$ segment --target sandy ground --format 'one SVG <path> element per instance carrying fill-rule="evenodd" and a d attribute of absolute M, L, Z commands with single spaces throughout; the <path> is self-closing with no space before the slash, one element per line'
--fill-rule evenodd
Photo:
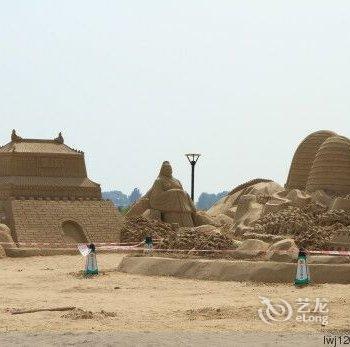
<path fill-rule="evenodd" d="M 176 335 L 178 343 L 182 339 L 184 345 L 213 345 L 262 345 L 287 345 L 309 341 L 307 345 L 324 345 L 323 336 L 330 333 L 344 335 L 350 326 L 350 285 L 312 285 L 302 289 L 295 288 L 291 285 L 274 284 L 274 285 L 231 282 L 204 281 L 163 277 L 151 277 L 121 273 L 114 271 L 123 256 L 116 254 L 98 255 L 99 266 L 103 273 L 96 277 L 87 279 L 78 275 L 84 266 L 84 259 L 80 256 L 64 256 L 21 258 L 6 258 L 0 260 L 0 296 L 0 345 L 31 345 L 63 345 L 71 343 L 89 345 L 152 345 L 170 345 Z M 294 316 L 288 322 L 277 322 L 270 325 L 261 321 L 256 311 L 263 307 L 258 296 L 263 296 L 273 299 L 282 298 L 296 307 L 294 303 L 299 298 L 308 298 L 313 302 L 317 297 L 329 300 L 328 309 L 329 325 L 323 326 L 319 323 L 307 323 L 297 322 Z M 79 309 L 92 312 L 41 312 L 18 315 L 12 315 L 8 310 L 55 307 L 56 306 L 75 306 Z"/>

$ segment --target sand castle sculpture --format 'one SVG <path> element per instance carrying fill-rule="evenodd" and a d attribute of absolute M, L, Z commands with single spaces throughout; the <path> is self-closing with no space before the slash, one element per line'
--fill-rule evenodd
<path fill-rule="evenodd" d="M 84 153 L 69 147 L 65 144 L 61 133 L 54 140 L 30 139 L 23 139 L 13 130 L 10 142 L 0 148 L 0 216 L 2 224 L 0 228 L 0 242 L 13 241 L 26 244 L 35 242 L 40 243 L 59 244 L 83 242 L 115 242 L 119 240 L 119 232 L 121 224 L 121 217 L 118 211 L 111 202 L 102 200 L 100 185 L 90 180 L 87 176 Z"/>
<path fill-rule="evenodd" d="M 189 227 L 207 224 L 212 224 L 210 218 L 206 217 L 205 213 L 198 213 L 190 197 L 184 190 L 179 180 L 175 179 L 172 175 L 172 167 L 168 161 L 164 161 L 162 165 L 158 176 L 150 190 L 139 200 L 132 207 L 127 214 L 128 217 L 142 215 L 165 222 L 178 224 L 180 226 L 185 226 Z"/>

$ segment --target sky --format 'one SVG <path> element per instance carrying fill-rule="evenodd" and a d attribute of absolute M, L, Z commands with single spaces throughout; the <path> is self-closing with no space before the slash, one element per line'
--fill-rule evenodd
<path fill-rule="evenodd" d="M 196 167 L 196 193 L 229 190 L 246 181 L 257 177 L 272 179 L 283 185 L 286 180 L 293 153 L 301 140 L 313 131 L 328 129 L 350 137 L 350 1 L 294 0 L 122 0 L 101 1 L 78 0 L 0 0 L 0 145 L 9 142 L 11 130 L 15 128 L 20 136 L 31 138 L 54 138 L 62 130 L 66 145 L 85 151 L 89 178 L 101 184 L 103 190 L 121 190 L 128 194 L 135 186 L 146 192 L 158 174 L 161 163 L 165 160 L 172 162 L 174 176 L 181 180 L 185 189 L 190 192 L 190 166 L 184 154 L 189 152 L 202 153 Z"/>

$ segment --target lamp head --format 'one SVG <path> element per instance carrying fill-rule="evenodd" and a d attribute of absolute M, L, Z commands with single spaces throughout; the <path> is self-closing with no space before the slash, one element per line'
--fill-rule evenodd
<path fill-rule="evenodd" d="M 198 160 L 201 154 L 195 153 L 187 153 L 189 154 L 185 154 L 185 155 L 189 161 L 192 165 L 196 164 L 196 163 Z"/>

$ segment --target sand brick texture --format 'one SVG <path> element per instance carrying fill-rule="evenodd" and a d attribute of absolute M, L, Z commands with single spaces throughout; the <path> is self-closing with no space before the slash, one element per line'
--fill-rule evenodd
<path fill-rule="evenodd" d="M 81 226 L 84 234 L 88 242 L 114 242 L 119 241 L 120 221 L 120 216 L 111 201 L 87 201 L 89 200 L 63 201 L 29 200 L 19 200 L 11 199 L 7 201 L 5 208 L 11 225 L 12 236 L 16 242 L 31 243 L 29 242 L 48 243 L 64 243 L 64 236 L 62 228 L 62 224 L 66 222 L 71 222 L 76 223 Z"/>

